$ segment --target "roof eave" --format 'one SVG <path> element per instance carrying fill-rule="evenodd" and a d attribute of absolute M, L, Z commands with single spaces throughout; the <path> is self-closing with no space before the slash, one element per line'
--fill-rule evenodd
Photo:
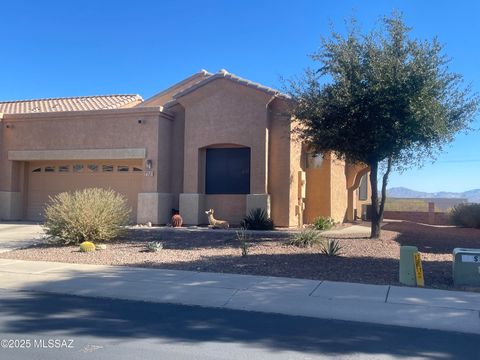
<path fill-rule="evenodd" d="M 146 107 L 138 107 L 114 109 L 87 110 L 83 111 L 64 111 L 54 112 L 32 113 L 23 113 L 9 114 L 3 113 L 3 120 L 19 120 L 42 119 L 64 118 L 69 117 L 73 118 L 78 117 L 103 116 L 108 115 L 114 116 L 123 115 L 161 115 L 167 118 L 173 118 L 173 114 L 161 106 L 150 106 Z"/>

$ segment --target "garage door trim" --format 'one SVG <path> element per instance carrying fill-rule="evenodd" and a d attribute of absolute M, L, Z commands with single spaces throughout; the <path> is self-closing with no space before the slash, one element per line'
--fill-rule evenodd
<path fill-rule="evenodd" d="M 146 159 L 146 148 L 125 148 L 123 149 L 93 149 L 71 150 L 12 150 L 8 151 L 8 160 L 15 161 L 32 161 L 55 160 L 95 160 L 110 159 L 114 160 L 133 159 Z"/>

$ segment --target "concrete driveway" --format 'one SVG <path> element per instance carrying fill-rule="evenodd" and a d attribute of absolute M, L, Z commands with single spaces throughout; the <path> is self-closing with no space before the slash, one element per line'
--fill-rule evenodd
<path fill-rule="evenodd" d="M 0 253 L 12 250 L 16 248 L 20 248 L 28 246 L 41 240 L 45 235 L 41 226 L 35 223 L 19 222 L 0 222 Z"/>

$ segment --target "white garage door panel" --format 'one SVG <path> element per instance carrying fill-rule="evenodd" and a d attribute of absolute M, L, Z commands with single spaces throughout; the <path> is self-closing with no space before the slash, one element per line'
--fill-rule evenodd
<path fill-rule="evenodd" d="M 132 172 L 134 166 L 140 169 L 141 163 L 130 161 L 123 161 L 119 162 L 107 161 L 98 164 L 98 171 L 92 172 L 87 169 L 87 165 L 92 162 L 84 163 L 78 161 L 74 163 L 61 162 L 63 163 L 30 163 L 29 169 L 27 209 L 27 219 L 38 221 L 43 219 L 43 214 L 45 206 L 48 202 L 50 197 L 62 192 L 94 187 L 109 188 L 114 190 L 125 196 L 132 211 L 131 219 L 133 222 L 136 218 L 137 198 L 140 191 L 143 174 L 143 171 Z M 114 172 L 102 172 L 102 164 L 113 165 Z M 83 172 L 73 172 L 73 164 L 84 164 Z M 129 172 L 117 172 L 118 165 L 129 166 Z M 60 165 L 69 165 L 69 172 L 59 172 L 58 170 Z M 45 166 L 54 166 L 55 172 L 45 172 Z M 33 172 L 34 169 L 41 168 L 41 172 Z"/>

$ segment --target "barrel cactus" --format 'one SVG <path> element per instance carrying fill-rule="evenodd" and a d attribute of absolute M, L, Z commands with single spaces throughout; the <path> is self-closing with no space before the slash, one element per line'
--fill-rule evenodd
<path fill-rule="evenodd" d="M 96 250 L 95 244 L 93 242 L 87 241 L 85 241 L 80 244 L 80 251 L 83 252 L 92 252 Z"/>

